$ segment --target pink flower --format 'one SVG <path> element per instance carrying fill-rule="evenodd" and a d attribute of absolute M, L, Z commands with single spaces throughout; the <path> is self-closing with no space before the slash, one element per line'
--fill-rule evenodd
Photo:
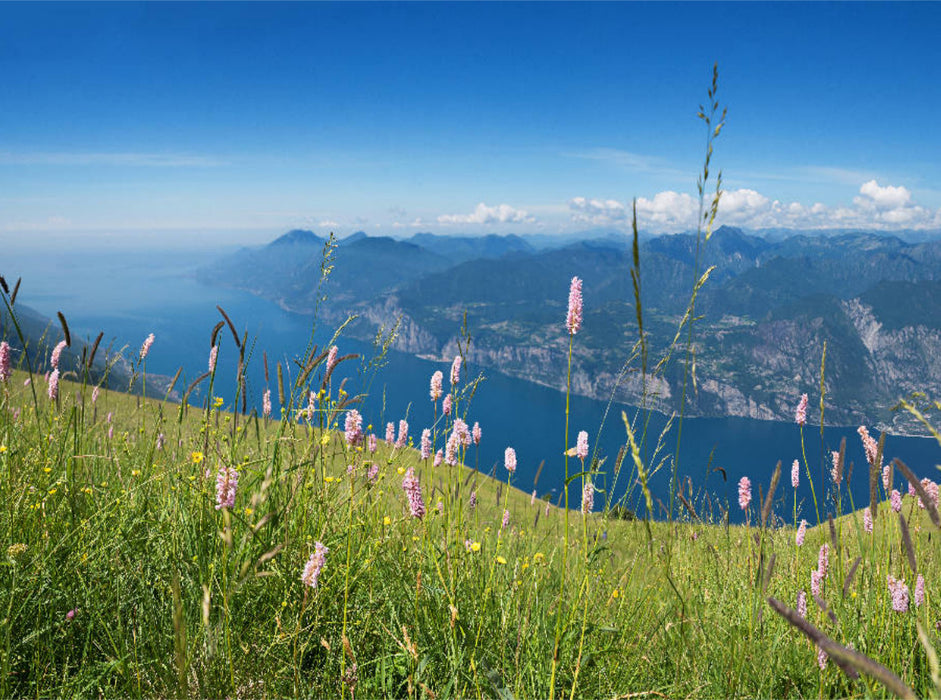
<path fill-rule="evenodd" d="M 795 419 L 797 424 L 802 427 L 806 424 L 806 414 L 808 402 L 808 394 L 802 394 L 795 413 Z"/>
<path fill-rule="evenodd" d="M 376 464 L 372 464 L 369 468 L 367 472 L 367 478 L 370 484 L 374 484 L 377 482 L 379 471 L 379 466 Z"/>
<path fill-rule="evenodd" d="M 159 433 L 157 437 L 156 444 L 156 448 L 158 451 L 164 448 L 165 441 L 165 437 L 164 433 Z"/>
<path fill-rule="evenodd" d="M 444 506 L 443 501 L 439 500 L 436 505 L 436 509 L 437 509 L 439 515 L 443 515 L 444 511 Z"/>
<path fill-rule="evenodd" d="M 47 391 L 49 399 L 53 401 L 57 399 L 58 393 L 59 371 L 56 367 L 49 375 L 48 380 L 48 387 Z"/>
<path fill-rule="evenodd" d="M 471 434 L 466 423 L 460 418 L 455 418 L 452 428 L 453 434 L 456 434 L 459 445 L 467 447 L 471 444 Z"/>
<path fill-rule="evenodd" d="M 347 414 L 345 418 L 345 438 L 348 445 L 354 447 L 359 444 L 362 439 L 362 417 L 356 409 L 351 409 Z"/>
<path fill-rule="evenodd" d="M 929 479 L 923 477 L 921 484 L 925 491 L 930 502 L 936 507 L 938 506 L 939 498 L 939 485 Z M 924 510 L 925 505 L 920 497 L 918 499 L 918 506 Z"/>
<path fill-rule="evenodd" d="M 395 445 L 398 448 L 405 448 L 408 442 L 408 433 L 409 427 L 407 422 L 404 419 L 399 421 L 399 430 Z"/>
<path fill-rule="evenodd" d="M 51 354 L 50 359 L 50 363 L 53 369 L 58 368 L 60 359 L 61 353 L 67 346 L 66 340 L 62 340 L 56 345 Z"/>
<path fill-rule="evenodd" d="M 916 607 L 920 607 L 924 604 L 925 596 L 925 582 L 923 574 L 918 574 L 915 585 L 914 596 L 913 596 Z"/>
<path fill-rule="evenodd" d="M 751 483 L 749 477 L 742 477 L 739 482 L 738 487 L 738 500 L 741 510 L 747 510 L 751 501 L 752 496 L 751 491 Z"/>
<path fill-rule="evenodd" d="M 472 438 L 475 446 L 479 446 L 482 436 L 482 432 L 479 423 L 475 421 L 472 431 Z"/>
<path fill-rule="evenodd" d="M 797 612 L 800 617 L 806 619 L 807 613 L 807 607 L 806 592 L 802 590 L 798 592 L 797 603 Z"/>
<path fill-rule="evenodd" d="M 834 483 L 838 486 L 842 483 L 842 465 L 840 464 L 839 453 L 838 451 L 831 451 L 831 458 L 832 464 L 831 473 L 831 477 Z"/>
<path fill-rule="evenodd" d="M 66 619 L 70 621 L 74 618 L 77 612 L 77 609 L 72 609 L 66 613 Z"/>
<path fill-rule="evenodd" d="M 447 394 L 444 399 L 442 408 L 444 415 L 449 416 L 452 410 L 452 399 L 450 394 Z"/>
<path fill-rule="evenodd" d="M 887 493 L 892 486 L 889 482 L 890 475 L 891 469 L 891 461 L 884 464 L 882 471 L 882 482 Z"/>
<path fill-rule="evenodd" d="M 217 474 L 216 483 L 216 509 L 227 508 L 232 508 L 234 505 L 239 476 L 237 470 L 233 467 L 220 466 Z"/>
<path fill-rule="evenodd" d="M 906 584 L 902 580 L 896 579 L 891 575 L 887 575 L 887 586 L 892 598 L 892 607 L 895 612 L 904 613 L 908 611 L 909 605 L 909 590 Z"/>
<path fill-rule="evenodd" d="M 456 432 L 452 432 L 446 443 L 444 458 L 445 463 L 452 466 L 456 465 L 458 460 L 458 453 L 460 445 L 460 435 Z"/>
<path fill-rule="evenodd" d="M 532 507 L 535 503 L 537 491 L 534 489 L 531 496 L 531 502 L 530 504 Z"/>
<path fill-rule="evenodd" d="M 876 458 L 878 450 L 878 446 L 877 441 L 872 438 L 865 426 L 860 426 L 857 431 L 863 444 L 867 459 L 870 465 L 875 465 Z"/>
<path fill-rule="evenodd" d="M 454 357 L 450 372 L 450 382 L 451 386 L 456 386 L 460 380 L 460 373 L 462 362 L 462 357 L 458 355 Z"/>
<path fill-rule="evenodd" d="M 318 540 L 315 544 L 315 549 L 305 566 L 301 579 L 304 584 L 313 588 L 317 588 L 319 575 L 320 575 L 325 563 L 325 557 L 330 550 Z"/>
<path fill-rule="evenodd" d="M 584 461 L 588 455 L 589 448 L 588 443 L 588 433 L 585 431 L 580 431 L 577 437 L 576 452 L 576 456 L 579 460 Z"/>
<path fill-rule="evenodd" d="M 368 438 L 368 450 L 370 454 L 374 454 L 377 450 L 378 446 L 378 439 L 375 434 L 371 433 Z"/>
<path fill-rule="evenodd" d="M 335 345 L 330 348 L 328 354 L 326 364 L 326 372 L 330 373 L 336 365 L 338 357 L 338 349 Z"/>
<path fill-rule="evenodd" d="M 92 394 L 91 400 L 93 405 L 96 404 L 97 401 L 99 397 L 99 386 L 96 385 L 93 389 Z"/>
<path fill-rule="evenodd" d="M 802 519 L 797 530 L 795 540 L 798 547 L 802 546 L 804 542 L 806 533 L 807 521 Z"/>
<path fill-rule="evenodd" d="M 826 578 L 828 573 L 829 563 L 829 545 L 825 543 L 821 545 L 818 555 L 818 571 L 820 574 L 821 578 Z"/>
<path fill-rule="evenodd" d="M 795 459 L 792 464 L 791 471 L 791 477 L 792 487 L 796 489 L 799 485 L 799 462 Z"/>
<path fill-rule="evenodd" d="M 824 577 L 823 577 L 818 570 L 811 570 L 811 591 L 814 596 L 820 597 L 821 587 L 822 582 Z"/>
<path fill-rule="evenodd" d="M 566 329 L 570 335 L 574 335 L 578 333 L 581 328 L 583 315 L 582 280 L 576 276 L 572 278 L 570 285 L 568 304 L 568 309 L 566 319 Z"/>
<path fill-rule="evenodd" d="M 8 381 L 12 375 L 11 349 L 8 343 L 4 341 L 0 343 L 0 383 Z"/>
<path fill-rule="evenodd" d="M 208 369 L 209 373 L 213 373 L 215 370 L 218 354 L 218 345 L 213 345 L 210 351 L 208 359 Z"/>
<path fill-rule="evenodd" d="M 590 479 L 586 479 L 583 489 L 581 509 L 582 513 L 585 514 L 589 513 L 593 510 L 594 502 L 594 487 Z"/>
<path fill-rule="evenodd" d="M 155 339 L 154 333 L 150 333 L 144 341 L 141 348 L 140 353 L 140 361 L 143 362 L 146 358 Z"/>
<path fill-rule="evenodd" d="M 440 448 L 436 453 L 434 458 L 433 467 L 439 467 L 442 463 L 444 459 L 444 453 Z"/>
<path fill-rule="evenodd" d="M 262 405 L 263 413 L 263 417 L 268 418 L 271 416 L 272 409 L 271 394 L 270 389 L 266 389 L 263 395 Z"/>
<path fill-rule="evenodd" d="M 431 456 L 432 443 L 431 442 L 431 430 L 427 428 L 423 430 L 421 438 L 421 459 L 426 460 Z"/>
<path fill-rule="evenodd" d="M 410 510 L 412 516 L 421 519 L 426 513 L 419 480 L 416 476 L 413 467 L 409 467 L 403 480 L 402 486 L 406 493 L 408 499 Z"/>
<path fill-rule="evenodd" d="M 386 445 L 393 445 L 395 441 L 395 426 L 393 422 L 388 422 L 386 428 L 385 439 Z"/>
<path fill-rule="evenodd" d="M 308 404 L 306 411 L 308 421 L 313 421 L 316 409 L 317 394 L 313 391 L 309 391 Z"/>
<path fill-rule="evenodd" d="M 517 465 L 517 459 L 515 451 L 513 447 L 507 447 L 505 451 L 505 467 L 507 471 L 511 473 L 515 472 Z"/>
<path fill-rule="evenodd" d="M 477 500 L 476 489 L 470 493 L 469 500 L 469 505 L 470 509 L 475 509 L 477 504 Z"/>
<path fill-rule="evenodd" d="M 817 655 L 817 659 L 818 667 L 822 670 L 826 667 L 828 658 L 827 654 L 822 647 L 816 645 Z"/>
<path fill-rule="evenodd" d="M 509 510 L 505 509 L 503 515 L 501 526 L 501 528 L 506 528 L 509 524 L 510 519 L 510 515 Z"/>
<path fill-rule="evenodd" d="M 902 497 L 901 493 L 897 489 L 893 489 L 890 496 L 891 507 L 893 511 L 897 513 L 901 511 L 902 505 Z"/>
<path fill-rule="evenodd" d="M 863 514 L 864 526 L 864 530 L 868 533 L 873 533 L 873 520 L 871 511 L 870 507 L 866 507 Z"/>
<path fill-rule="evenodd" d="M 441 371 L 437 371 L 431 376 L 430 387 L 430 396 L 433 402 L 438 400 L 442 394 L 442 389 L 443 375 Z"/>

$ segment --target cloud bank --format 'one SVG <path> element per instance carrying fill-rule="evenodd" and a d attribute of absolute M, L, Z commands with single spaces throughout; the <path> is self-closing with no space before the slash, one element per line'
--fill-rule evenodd
<path fill-rule="evenodd" d="M 529 215 L 526 211 L 515 208 L 507 204 L 501 204 L 495 207 L 488 206 L 481 201 L 471 214 L 464 215 L 458 214 L 437 216 L 438 223 L 445 224 L 465 224 L 530 223 L 535 222 L 535 218 Z"/>
<path fill-rule="evenodd" d="M 810 205 L 773 200 L 753 189 L 724 190 L 718 210 L 717 225 L 725 224 L 754 229 L 773 228 L 826 229 L 833 228 L 860 228 L 889 230 L 895 228 L 928 229 L 941 227 L 941 211 L 919 205 L 913 201 L 911 192 L 903 186 L 881 185 L 874 179 L 861 184 L 859 192 L 848 205 L 827 206 L 819 202 Z M 674 232 L 697 227 L 698 200 L 688 194 L 665 190 L 649 198 L 637 198 L 637 214 L 639 227 L 655 232 Z M 575 197 L 569 201 L 569 211 L 572 222 L 597 226 L 623 226 L 630 223 L 632 204 L 610 199 L 594 199 Z"/>

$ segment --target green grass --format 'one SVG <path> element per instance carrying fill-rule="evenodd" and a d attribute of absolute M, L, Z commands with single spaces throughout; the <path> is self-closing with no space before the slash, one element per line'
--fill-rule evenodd
<path fill-rule="evenodd" d="M 137 696 L 333 696 L 350 691 L 350 669 L 355 663 L 357 696 L 545 696 L 548 692 L 557 612 L 563 619 L 555 692 L 567 696 L 860 696 L 887 692 L 871 679 L 851 681 L 831 663 L 819 670 L 813 645 L 763 602 L 771 595 L 793 607 L 798 590 L 806 589 L 828 527 L 810 529 L 804 547 L 796 548 L 793 530 L 681 522 L 645 522 L 616 520 L 601 513 L 572 515 L 565 594 L 562 600 L 562 512 L 521 492 L 464 467 L 423 465 L 416 450 L 381 447 L 374 455 L 346 446 L 342 433 L 291 422 L 255 420 L 216 408 L 181 407 L 104 390 L 92 408 L 89 388 L 62 382 L 58 407 L 41 392 L 38 424 L 20 371 L 0 391 L 0 529 L 6 554 L 0 572 L 2 696 L 126 695 Z M 823 595 L 837 623 L 809 601 L 809 619 L 832 637 L 890 667 L 918 694 L 935 694 L 925 649 L 918 641 L 916 623 L 933 632 L 938 621 L 938 532 L 908 496 L 902 512 L 909 518 L 919 570 L 928 581 L 926 604 L 905 614 L 892 612 L 885 579 L 888 572 L 914 586 L 894 515 L 884 503 L 873 536 L 863 532 L 860 515 L 845 516 L 837 522 L 840 553 L 833 552 Z M 428 513 L 424 519 L 411 518 L 400 482 L 407 467 L 418 467 Z M 215 509 L 215 473 L 221 464 L 239 468 L 235 508 Z M 330 548 L 317 588 L 303 586 L 300 574 L 317 540 Z M 777 560 L 765 592 L 758 574 L 760 554 Z M 847 597 L 842 595 L 844 578 L 857 555 L 863 559 Z M 342 413 L 324 401 L 328 427 L 342 422 Z M 364 465 L 379 464 L 379 480 L 369 486 Z M 511 514 L 509 528 L 500 528 L 504 506 Z M 464 541 L 480 542 L 480 551 L 468 551 Z M 476 483 L 477 509 L 467 506 Z M 631 480 L 627 458 L 620 478 Z"/>

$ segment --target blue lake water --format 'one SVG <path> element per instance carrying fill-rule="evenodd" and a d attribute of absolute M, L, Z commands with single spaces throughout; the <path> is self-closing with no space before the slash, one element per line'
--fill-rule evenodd
<path fill-rule="evenodd" d="M 240 331 L 247 330 L 254 349 L 248 372 L 248 396 L 258 410 L 265 382 L 261 351 L 267 351 L 277 412 L 275 362 L 290 365 L 304 353 L 311 336 L 311 318 L 293 314 L 247 293 L 197 284 L 192 273 L 196 265 L 212 258 L 207 254 L 142 252 L 71 253 L 4 256 L 0 273 L 9 279 L 24 278 L 19 300 L 52 318 L 59 309 L 67 315 L 73 334 L 93 338 L 101 329 L 117 348 L 128 346 L 133 357 L 149 332 L 157 337 L 147 361 L 147 372 L 172 375 L 182 366 L 187 383 L 206 370 L 211 328 L 221 319 L 215 305 L 222 305 Z M 467 411 L 467 423 L 480 422 L 484 436 L 478 451 L 471 447 L 467 462 L 504 479 L 503 454 L 507 445 L 516 448 L 519 466 L 512 483 L 523 490 L 560 495 L 564 482 L 564 444 L 565 396 L 558 391 L 471 366 L 465 366 L 462 379 L 486 375 Z M 766 489 L 776 462 L 783 461 L 776 511 L 789 521 L 793 506 L 789 464 L 801 455 L 801 435 L 796 425 L 735 418 L 685 419 L 678 454 L 678 475 L 692 480 L 694 494 L 706 489 L 716 501 L 729 504 L 732 521 L 742 520 L 737 503 L 737 482 L 742 475 L 751 478 L 756 500 L 759 483 Z M 348 392 L 356 394 L 368 386 L 369 394 L 359 409 L 382 439 L 385 423 L 407 417 L 416 444 L 423 428 L 432 425 L 433 413 L 428 391 L 431 374 L 442 369 L 446 384 L 450 365 L 422 360 L 400 353 L 390 353 L 387 365 L 374 375 L 362 376 L 359 362 L 344 362 L 334 379 L 349 377 Z M 570 445 L 579 430 L 588 430 L 592 451 L 606 461 L 601 470 L 609 473 L 626 436 L 621 411 L 633 419 L 638 415 L 636 408 L 620 405 L 607 406 L 606 402 L 573 396 L 570 411 Z M 808 426 L 804 432 L 806 453 L 822 508 L 832 512 L 835 504 L 823 496 L 822 457 L 847 439 L 847 460 L 856 463 L 851 485 L 856 504 L 869 502 L 864 453 L 854 427 L 817 428 Z M 885 455 L 902 459 L 919 475 L 937 479 L 941 448 L 933 439 L 888 436 Z M 235 391 L 236 349 L 228 330 L 221 331 L 216 393 L 231 404 Z M 815 522 L 806 472 L 802 466 L 798 497 L 803 517 Z M 668 502 L 669 461 L 651 479 L 654 498 Z M 354 352 L 368 359 L 375 354 L 371 345 L 341 336 L 338 344 L 342 354 Z M 647 459 L 667 419 L 656 413 L 650 417 Z M 666 436 L 664 456 L 677 453 L 677 423 Z M 631 465 L 628 456 L 614 498 L 623 495 Z M 317 331 L 315 341 L 322 346 L 332 336 L 332 327 Z M 581 501 L 577 483 L 570 492 L 573 508 Z M 610 475 L 599 478 L 599 487 L 610 487 Z M 570 474 L 580 470 L 575 459 L 569 459 Z M 636 488 L 627 507 L 638 508 Z M 545 461 L 536 487 L 533 483 L 538 467 Z M 606 496 L 597 494 L 596 508 Z"/>

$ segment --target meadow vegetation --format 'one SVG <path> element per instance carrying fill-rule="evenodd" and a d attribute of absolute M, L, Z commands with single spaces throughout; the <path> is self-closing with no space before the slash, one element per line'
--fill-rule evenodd
<path fill-rule="evenodd" d="M 1 329 L 0 375 L 0 696 L 361 697 L 659 697 L 939 695 L 939 525 L 934 465 L 906 465 L 883 458 L 884 442 L 861 432 L 870 463 L 854 475 L 871 483 L 869 508 L 850 502 L 842 453 L 834 454 L 828 480 L 816 482 L 813 503 L 791 503 L 788 489 L 812 473 L 805 459 L 782 478 L 780 465 L 769 483 L 738 485 L 745 525 L 731 524 L 721 504 L 687 486 L 668 439 L 682 440 L 682 413 L 667 436 L 648 434 L 645 406 L 623 413 L 624 447 L 618 455 L 592 456 L 575 414 L 567 422 L 555 465 L 571 486 L 562 505 L 545 502 L 513 482 L 516 460 L 511 444 L 495 478 L 475 470 L 477 444 L 487 439 L 486 416 L 474 416 L 475 384 L 457 356 L 449 377 L 433 376 L 413 396 L 436 406 L 433 426 L 372 425 L 342 381 L 359 358 L 339 354 L 342 339 L 300 351 L 294 366 L 273 366 L 263 397 L 246 398 L 247 339 L 225 315 L 207 343 L 207 372 L 183 390 L 179 403 L 99 388 L 85 371 L 93 357 L 59 377 L 58 356 L 72 339 L 62 316 L 62 341 L 37 368 L 19 349 L 15 323 Z M 624 365 L 652 378 L 677 361 L 695 392 L 695 299 L 711 270 L 696 270 L 689 307 L 664 358 L 647 357 L 635 221 L 634 283 L 639 337 Z M 714 80 L 701 116 L 707 127 L 707 158 L 700 181 L 701 245 L 707 245 L 721 190 L 721 176 L 709 197 L 711 147 L 724 122 Z M 573 347 L 583 321 L 580 280 L 573 280 L 565 324 Z M 147 355 L 162 350 L 151 336 L 130 358 L 135 384 L 146 382 Z M 647 484 L 655 469 L 671 470 L 670 493 L 652 495 Z M 240 354 L 235 378 L 216 375 L 218 352 Z M 794 434 L 804 436 L 807 402 L 798 407 Z M 2 303 L 15 320 L 15 301 L 3 280 Z M 625 487 L 617 501 L 599 486 L 617 481 Z M 664 504 L 666 516 L 655 520 L 654 499 Z M 331 272 L 327 247 L 323 275 Z"/>

